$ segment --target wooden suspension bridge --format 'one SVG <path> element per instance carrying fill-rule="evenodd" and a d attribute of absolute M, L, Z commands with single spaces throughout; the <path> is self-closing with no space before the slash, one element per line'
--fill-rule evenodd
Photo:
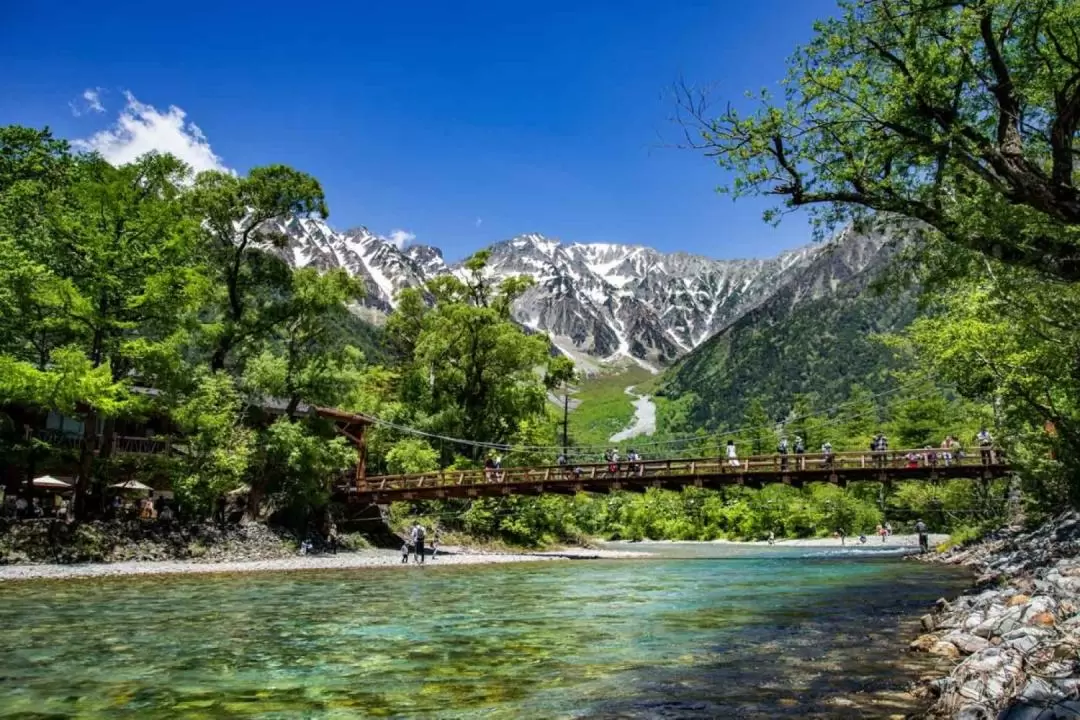
<path fill-rule="evenodd" d="M 446 470 L 403 475 L 365 477 L 360 475 L 339 489 L 349 501 L 382 504 L 394 501 L 544 494 L 606 493 L 617 490 L 643 492 L 650 487 L 677 489 L 691 486 L 709 488 L 736 486 L 759 488 L 768 484 L 784 484 L 799 487 L 812 482 L 828 482 L 843 486 L 852 481 L 892 482 L 910 480 L 933 482 L 950 479 L 986 480 L 1004 476 L 1010 469 L 999 449 L 982 448 L 956 457 L 941 450 L 920 449 L 898 451 L 756 456 L 738 459 L 737 464 L 724 457 L 652 460 L 629 462 L 466 470 Z"/>

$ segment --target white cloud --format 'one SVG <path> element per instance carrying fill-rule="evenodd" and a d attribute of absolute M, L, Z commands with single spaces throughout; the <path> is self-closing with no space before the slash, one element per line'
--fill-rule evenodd
<path fill-rule="evenodd" d="M 93 112 L 100 113 L 105 112 L 105 108 L 100 99 L 100 88 L 89 88 L 84 91 L 82 95 L 83 99 L 86 101 L 87 109 Z"/>
<path fill-rule="evenodd" d="M 74 144 L 78 149 L 98 152 L 108 161 L 115 165 L 131 162 L 148 152 L 155 151 L 172 154 L 189 164 L 197 172 L 207 170 L 228 171 L 220 157 L 213 152 L 207 139 L 198 126 L 185 120 L 188 115 L 180 108 L 172 105 L 164 113 L 152 106 L 138 101 L 132 93 L 124 92 L 127 102 L 115 124 L 83 140 L 76 140 Z M 84 98 L 89 102 L 90 98 L 84 93 Z"/>
<path fill-rule="evenodd" d="M 479 217 L 477 217 L 475 221 L 475 226 L 479 228 L 482 224 L 483 223 L 483 219 Z"/>
<path fill-rule="evenodd" d="M 389 235 L 385 239 L 400 250 L 407 244 L 413 241 L 416 237 L 414 233 L 399 229 L 396 229 L 391 231 Z"/>

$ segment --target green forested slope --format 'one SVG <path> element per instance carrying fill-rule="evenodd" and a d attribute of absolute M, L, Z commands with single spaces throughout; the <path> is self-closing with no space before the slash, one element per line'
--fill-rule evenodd
<path fill-rule="evenodd" d="M 815 393 L 820 407 L 828 407 L 846 400 L 855 382 L 875 391 L 889 389 L 889 370 L 896 367 L 892 352 L 873 336 L 905 327 L 917 316 L 916 293 L 912 290 L 878 291 L 874 282 L 889 272 L 892 252 L 884 247 L 866 267 L 853 272 L 840 255 L 824 256 L 799 279 L 778 291 L 770 300 L 705 342 L 667 372 L 659 382 L 659 394 L 678 402 L 693 427 L 721 428 L 739 425 L 750 398 L 762 397 L 770 417 L 778 418 L 790 411 L 797 394 Z M 827 283 L 831 290 L 807 298 L 813 289 Z"/>

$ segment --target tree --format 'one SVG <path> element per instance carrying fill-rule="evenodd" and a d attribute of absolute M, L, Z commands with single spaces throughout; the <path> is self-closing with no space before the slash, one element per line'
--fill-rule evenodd
<path fill-rule="evenodd" d="M 328 437 L 324 429 L 314 422 L 290 422 L 289 418 L 281 417 L 263 435 L 266 457 L 265 471 L 267 478 L 266 487 L 278 506 L 291 512 L 296 516 L 305 516 L 308 510 L 325 506 L 328 500 L 331 481 L 342 469 L 355 465 L 357 456 L 356 451 L 343 437 Z"/>
<path fill-rule="evenodd" d="M 755 109 L 745 112 L 732 105 L 714 119 L 704 98 L 685 87 L 680 96 L 689 140 L 737 176 L 727 190 L 738 196 L 760 194 L 780 197 L 781 205 L 765 213 L 770 221 L 796 208 L 808 208 L 824 229 L 872 214 L 896 228 L 895 218 L 924 222 L 952 244 L 1068 282 L 1080 282 L 1080 194 L 1076 143 L 1080 117 L 1080 0 L 841 0 L 841 16 L 816 23 L 814 40 L 791 56 L 782 99 L 761 92 Z"/>
<path fill-rule="evenodd" d="M 763 398 L 759 397 L 753 397 L 748 405 L 743 420 L 743 424 L 746 428 L 746 436 L 750 443 L 752 455 L 760 455 L 771 454 L 776 446 L 776 440 L 775 433 L 770 426 L 771 421 L 766 411 Z"/>
<path fill-rule="evenodd" d="M 870 390 L 857 384 L 851 387 L 848 399 L 841 407 L 838 419 L 841 423 L 840 442 L 836 444 L 837 449 L 848 451 L 864 451 L 869 448 L 870 442 L 881 427 L 879 409 L 876 400 Z"/>
<path fill-rule="evenodd" d="M 1036 273 L 991 265 L 986 273 L 968 278 L 937 297 L 937 316 L 918 320 L 908 330 L 904 339 L 911 343 L 924 368 L 953 385 L 963 396 L 986 407 L 996 407 L 997 439 L 1009 448 L 1011 460 L 1026 471 L 1030 489 L 1037 490 L 1038 498 L 1049 506 L 1065 501 L 1080 505 L 1080 364 L 1080 337 L 1074 321 L 1080 311 L 1080 292 L 1075 285 L 1040 282 Z"/>
<path fill-rule="evenodd" d="M 507 278 L 496 284 L 484 274 L 489 253 L 484 251 L 466 261 L 464 278 L 440 276 L 428 284 L 435 305 L 429 309 L 410 304 L 393 314 L 387 324 L 392 328 L 413 327 L 416 334 L 411 357 L 402 367 L 401 401 L 414 410 L 423 425 L 450 436 L 491 443 L 508 444 L 518 431 L 523 420 L 546 414 L 546 392 L 544 378 L 536 372 L 549 364 L 547 337 L 527 334 L 510 318 L 511 304 L 531 284 L 527 278 Z"/>
<path fill-rule="evenodd" d="M 575 382 L 578 376 L 574 362 L 566 356 L 561 355 L 551 358 L 548 364 L 547 372 L 545 376 L 545 385 L 549 392 L 561 387 L 563 396 L 562 443 L 564 454 L 568 453 L 569 439 L 568 427 L 569 423 L 569 403 L 570 385 Z"/>
<path fill-rule="evenodd" d="M 191 199 L 192 210 L 201 218 L 205 245 L 212 262 L 215 278 L 221 285 L 220 312 L 214 334 L 214 346 L 210 363 L 213 370 L 222 370 L 230 360 L 243 366 L 243 360 L 235 357 L 245 342 L 261 335 L 271 321 L 264 311 L 274 300 L 274 292 L 288 283 L 288 268 L 271 251 L 287 247 L 288 237 L 282 230 L 287 222 L 300 222 L 309 217 L 325 218 L 328 213 L 322 188 L 312 176 L 282 165 L 253 168 L 246 178 L 216 171 L 206 171 L 197 176 Z"/>
<path fill-rule="evenodd" d="M 822 417 L 819 410 L 814 408 L 818 404 L 816 395 L 812 393 L 795 395 L 790 417 L 786 423 L 790 441 L 794 441 L 793 435 L 800 436 L 804 441 L 808 453 L 817 452 L 819 446 L 827 441 L 832 442 L 832 437 L 836 432 L 826 418 Z"/>
<path fill-rule="evenodd" d="M 182 399 L 172 410 L 172 417 L 184 434 L 184 449 L 180 474 L 173 479 L 173 486 L 181 502 L 194 510 L 205 512 L 212 510 L 218 498 L 240 487 L 252 461 L 255 450 L 255 437 L 253 432 L 242 424 L 242 403 L 231 378 L 223 373 L 203 373 L 196 381 L 194 391 Z"/>
<path fill-rule="evenodd" d="M 397 474 L 406 474 L 426 472 L 434 470 L 438 468 L 439 453 L 430 446 L 426 441 L 416 438 L 406 438 L 394 444 L 386 454 L 386 460 L 389 472 Z"/>
<path fill-rule="evenodd" d="M 153 373 L 152 363 L 142 362 L 174 344 L 203 287 L 195 262 L 193 239 L 197 226 L 180 200 L 190 170 L 175 157 L 150 153 L 132 163 L 116 168 L 95 155 L 78 157 L 69 168 L 45 136 L 37 136 L 38 150 L 14 152 L 15 156 L 33 155 L 41 164 L 35 184 L 30 171 L 3 192 L 2 206 L 27 183 L 46 190 L 54 183 L 60 196 L 39 208 L 33 229 L 6 223 L 16 252 L 33 261 L 28 270 L 2 275 L 22 322 L 7 332 L 7 345 L 16 357 L 24 357 L 44 370 L 59 347 L 78 348 L 87 358 L 89 371 L 104 367 L 114 383 Z M 81 512 L 95 463 L 109 459 L 113 419 L 124 412 L 124 404 L 97 405 L 88 397 L 76 405 L 85 425 L 75 497 L 76 513 Z M 65 167 L 60 180 L 52 176 L 52 161 Z M 129 398 L 131 408 L 141 404 L 137 398 Z M 99 435 L 99 420 L 104 422 L 104 433 Z M 2 154 L 13 155 L 9 146 Z"/>
<path fill-rule="evenodd" d="M 321 275 L 314 267 L 294 271 L 288 281 L 288 288 L 270 313 L 275 322 L 267 328 L 267 348 L 247 366 L 244 385 L 257 395 L 280 398 L 286 401 L 285 415 L 292 418 L 302 401 L 316 405 L 337 405 L 348 395 L 362 368 L 363 354 L 349 344 L 346 324 L 347 304 L 362 297 L 362 284 L 339 268 Z"/>

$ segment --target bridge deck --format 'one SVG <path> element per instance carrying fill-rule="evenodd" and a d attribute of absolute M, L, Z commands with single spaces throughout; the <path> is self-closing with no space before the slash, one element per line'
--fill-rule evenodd
<path fill-rule="evenodd" d="M 640 461 L 635 464 L 620 462 L 614 470 L 606 463 L 564 466 L 519 467 L 496 470 L 453 470 L 414 474 L 365 478 L 342 488 L 348 499 L 373 503 L 385 503 L 404 500 L 463 498 L 524 494 L 595 492 L 602 493 L 618 490 L 643 492 L 649 487 L 676 489 L 688 486 L 715 488 L 730 486 L 760 487 L 775 483 L 799 486 L 812 482 L 830 482 L 842 485 L 852 481 L 940 480 L 957 478 L 986 479 L 1003 476 L 1010 470 L 998 450 L 989 450 L 985 458 L 979 451 L 947 461 L 940 451 L 903 450 L 884 453 L 836 453 L 829 457 L 817 454 L 740 458 L 738 466 L 723 458 L 672 459 Z"/>

